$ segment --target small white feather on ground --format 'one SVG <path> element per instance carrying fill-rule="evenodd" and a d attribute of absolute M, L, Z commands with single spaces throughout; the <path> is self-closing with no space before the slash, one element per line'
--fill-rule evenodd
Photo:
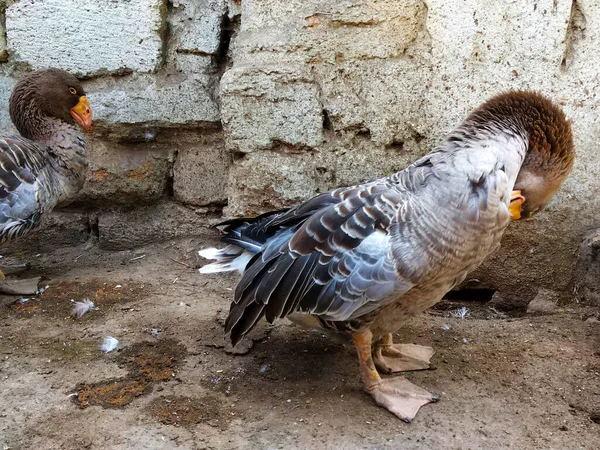
<path fill-rule="evenodd" d="M 118 349 L 119 347 L 119 341 L 115 338 L 111 336 L 107 336 L 104 341 L 101 347 L 101 350 L 106 353 L 108 353 Z"/>
<path fill-rule="evenodd" d="M 452 316 L 457 317 L 455 318 L 465 319 L 470 316 L 470 314 L 469 310 L 465 307 L 464 306 L 460 308 L 453 312 L 452 311 Z"/>
<path fill-rule="evenodd" d="M 95 307 L 94 303 L 87 298 L 79 302 L 74 302 L 72 313 L 76 318 L 80 318 L 88 312 L 94 309 Z"/>

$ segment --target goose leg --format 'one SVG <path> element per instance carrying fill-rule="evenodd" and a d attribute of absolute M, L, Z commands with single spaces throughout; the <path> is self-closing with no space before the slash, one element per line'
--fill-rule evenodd
<path fill-rule="evenodd" d="M 377 404 L 385 408 L 402 420 L 408 423 L 415 417 L 421 406 L 438 400 L 438 397 L 411 383 L 403 377 L 398 377 L 382 379 L 377 372 L 372 356 L 372 334 L 369 329 L 364 332 L 354 334 L 352 337 L 358 353 L 360 374 L 366 391 L 373 397 Z"/>
<path fill-rule="evenodd" d="M 374 352 L 374 361 L 377 369 L 385 373 L 396 373 L 406 371 L 411 371 L 429 369 L 430 365 L 430 359 L 436 351 L 432 347 L 409 344 L 394 344 L 392 338 L 392 334 L 388 333 L 375 345 Z"/>

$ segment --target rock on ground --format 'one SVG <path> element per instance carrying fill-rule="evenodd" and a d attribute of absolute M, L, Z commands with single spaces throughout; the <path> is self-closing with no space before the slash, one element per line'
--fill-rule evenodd
<path fill-rule="evenodd" d="M 583 241 L 579 249 L 574 273 L 576 297 L 581 303 L 591 305 L 600 306 L 600 230 L 595 230 L 587 235 Z"/>

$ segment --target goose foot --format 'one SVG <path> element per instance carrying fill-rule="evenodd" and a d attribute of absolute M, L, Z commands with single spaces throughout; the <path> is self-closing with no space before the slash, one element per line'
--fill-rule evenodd
<path fill-rule="evenodd" d="M 436 351 L 430 347 L 411 344 L 393 344 L 392 339 L 392 335 L 388 334 L 377 343 L 374 350 L 374 362 L 376 366 L 381 372 L 389 374 L 407 371 L 424 370 L 430 368 L 430 359 Z"/>
<path fill-rule="evenodd" d="M 397 377 L 386 379 L 382 379 L 377 371 L 373 357 L 372 339 L 373 335 L 369 329 L 363 332 L 353 334 L 352 338 L 357 349 L 359 361 L 359 368 L 363 384 L 367 392 L 373 397 L 377 404 L 383 407 L 402 420 L 409 424 L 423 405 L 438 401 L 438 397 L 411 383 L 403 377 Z M 416 353 L 423 353 L 421 350 Z"/>
<path fill-rule="evenodd" d="M 410 423 L 421 407 L 429 403 L 437 402 L 439 397 L 430 393 L 423 389 L 413 384 L 402 377 L 393 377 L 395 378 L 382 379 L 379 384 L 367 389 L 368 393 L 373 397 L 377 404 L 383 407 L 396 416 L 405 422 Z"/>

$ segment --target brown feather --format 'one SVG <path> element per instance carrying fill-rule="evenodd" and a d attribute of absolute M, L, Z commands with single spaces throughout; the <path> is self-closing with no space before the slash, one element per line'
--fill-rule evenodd
<path fill-rule="evenodd" d="M 483 104 L 469 115 L 465 122 L 472 121 L 477 124 L 494 122 L 519 124 L 523 125 L 529 136 L 529 148 L 523 166 L 540 169 L 546 176 L 550 175 L 559 178 L 564 178 L 570 171 L 573 165 L 575 154 L 572 132 L 570 123 L 562 110 L 547 98 L 537 92 L 525 91 L 509 91 L 492 98 Z"/>

